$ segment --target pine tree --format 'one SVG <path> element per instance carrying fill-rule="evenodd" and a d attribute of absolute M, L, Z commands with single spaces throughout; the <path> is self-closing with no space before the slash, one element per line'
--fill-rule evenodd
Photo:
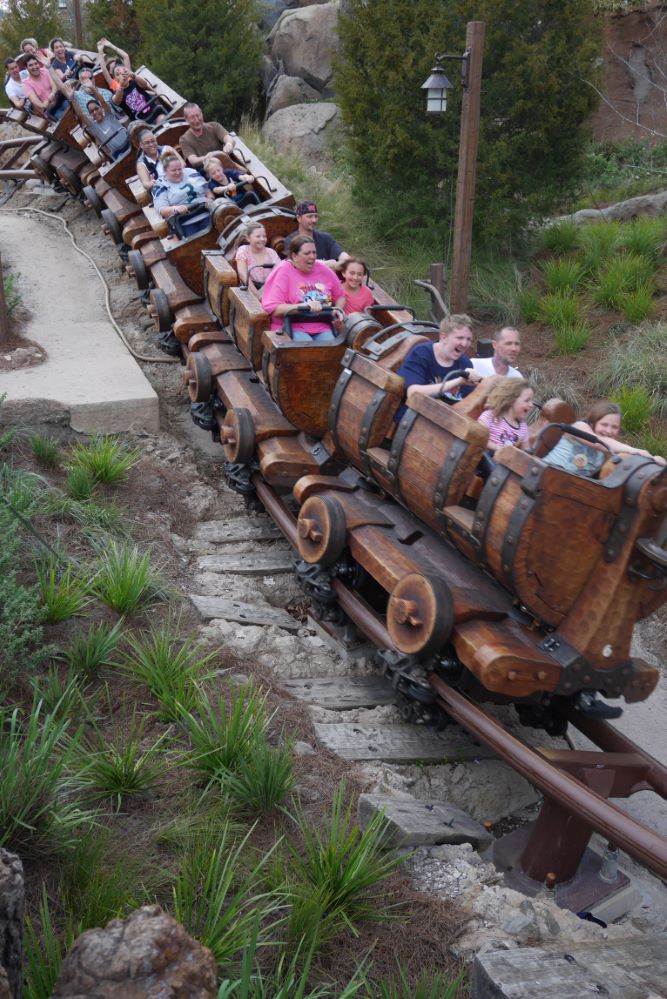
<path fill-rule="evenodd" d="M 51 38 L 64 34 L 65 30 L 59 11 L 58 0 L 7 0 L 5 15 L 0 20 L 0 51 L 3 58 L 19 54 L 21 40 L 26 37 L 35 37 L 40 46 L 46 46 Z"/>
<path fill-rule="evenodd" d="M 244 110 L 249 108 L 258 91 L 261 48 L 256 0 L 198 0 L 197 4 L 188 0 L 137 0 L 138 23 L 143 41 L 142 57 L 151 69 L 187 98 L 200 104 L 206 118 L 219 121 L 228 127 L 237 124 Z"/>
<path fill-rule="evenodd" d="M 463 54 L 467 21 L 486 21 L 475 226 L 478 236 L 510 232 L 550 208 L 570 189 L 578 174 L 586 122 L 598 100 L 590 84 L 596 77 L 595 63 L 600 51 L 600 26 L 586 0 L 450 0 L 444 4 L 426 0 L 385 0 L 381 3 L 349 0 L 339 22 L 342 51 L 336 78 L 337 93 L 349 131 L 357 182 L 377 208 L 376 216 L 383 227 L 433 226 L 433 221 L 451 215 L 457 165 L 461 98 L 460 71 L 456 62 L 445 62 L 444 68 L 454 87 L 446 115 L 426 116 L 421 85 L 430 73 L 436 51 Z M 391 191 L 392 203 L 381 193 Z"/>
<path fill-rule="evenodd" d="M 94 49 L 97 42 L 101 37 L 106 37 L 129 53 L 132 60 L 136 59 L 140 46 L 140 38 L 137 20 L 135 0 L 89 0 L 84 9 L 86 35 L 89 47 Z"/>

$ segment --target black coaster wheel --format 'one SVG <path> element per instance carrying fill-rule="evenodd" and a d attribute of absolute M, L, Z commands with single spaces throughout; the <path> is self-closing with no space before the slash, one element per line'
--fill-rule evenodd
<path fill-rule="evenodd" d="M 393 642 L 400 651 L 406 654 L 428 657 L 441 650 L 450 637 L 454 624 L 454 607 L 450 591 L 445 582 L 439 578 L 410 572 L 397 583 L 389 598 L 386 616 L 388 630 Z"/>
<path fill-rule="evenodd" d="M 61 183 L 74 197 L 78 196 L 82 189 L 82 183 L 77 173 L 66 165 L 61 165 L 57 172 Z"/>
<path fill-rule="evenodd" d="M 297 544 L 299 552 L 307 563 L 329 566 L 339 558 L 346 545 L 347 529 L 345 510 L 339 500 L 334 497 L 314 495 L 306 500 L 300 510 L 297 525 Z"/>
<path fill-rule="evenodd" d="M 123 243 L 121 226 L 113 211 L 109 209 L 104 209 L 100 214 L 103 224 L 103 228 L 112 238 L 116 245 L 120 245 Z"/>
<path fill-rule="evenodd" d="M 83 197 L 90 207 L 94 210 L 98 217 L 100 217 L 105 207 L 104 203 L 97 193 L 92 185 L 85 185 L 82 190 Z"/>
<path fill-rule="evenodd" d="M 167 332 L 172 329 L 173 317 L 167 294 L 161 289 L 155 289 L 150 292 L 150 299 L 154 311 L 152 313 L 159 332 Z"/>
<path fill-rule="evenodd" d="M 46 184 L 51 184 L 56 175 L 52 166 L 42 157 L 36 154 L 30 158 L 30 166 L 38 175 L 41 180 Z"/>
<path fill-rule="evenodd" d="M 139 289 L 143 291 L 148 289 L 150 285 L 150 275 L 142 254 L 140 250 L 130 250 L 128 253 L 128 271 L 134 278 Z"/>
<path fill-rule="evenodd" d="M 207 402 L 211 397 L 213 390 L 213 377 L 211 365 L 206 355 L 199 352 L 189 354 L 183 374 L 184 382 L 188 390 L 191 402 Z"/>
<path fill-rule="evenodd" d="M 247 465 L 252 460 L 255 450 L 255 432 L 254 423 L 251 413 L 245 408 L 230 409 L 226 414 L 221 432 L 221 440 L 223 444 L 226 460 L 235 465 Z"/>

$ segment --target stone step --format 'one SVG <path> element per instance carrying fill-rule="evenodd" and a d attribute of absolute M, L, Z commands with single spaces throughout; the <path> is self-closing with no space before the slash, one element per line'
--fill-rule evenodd
<path fill-rule="evenodd" d="M 401 763 L 420 761 L 432 763 L 457 763 L 473 759 L 494 758 L 494 754 L 485 747 L 476 745 L 458 728 L 438 734 L 422 726 L 405 724 L 371 725 L 348 723 L 313 723 L 318 738 L 324 746 L 344 759 L 358 761 L 369 761 L 374 760 Z"/>
<path fill-rule="evenodd" d="M 363 830 L 379 811 L 383 812 L 386 825 L 387 840 L 391 846 L 412 846 L 469 843 L 479 851 L 489 846 L 494 838 L 482 825 L 461 809 L 448 803 L 399 797 L 381 793 L 367 793 L 360 796 L 358 802 L 358 823 Z"/>
<path fill-rule="evenodd" d="M 213 521 L 203 522 L 197 525 L 194 534 L 194 539 L 219 544 L 227 544 L 248 541 L 275 540 L 283 537 L 282 533 L 273 523 L 266 519 L 252 520 L 248 518 L 241 518 L 228 521 Z"/>
<path fill-rule="evenodd" d="M 666 995 L 667 971 L 667 952 L 664 936 L 656 934 L 611 941 L 598 940 L 582 944 L 563 941 L 560 946 L 545 948 L 521 948 L 509 950 L 491 950 L 477 956 L 473 965 L 471 999 L 581 999 L 585 996 L 603 996 L 607 999 L 660 999 Z"/>
<path fill-rule="evenodd" d="M 243 553 L 235 555 L 214 555 L 202 556 L 197 559 L 197 566 L 199 570 L 217 573 L 228 573 L 255 576 L 274 575 L 293 571 L 293 552 L 289 551 L 267 551 L 260 554 L 254 553 Z"/>
<path fill-rule="evenodd" d="M 345 710 L 360 707 L 371 707 L 395 703 L 395 693 L 388 682 L 379 677 L 364 677 L 310 678 L 294 678 L 283 681 L 282 686 L 297 699 L 331 710 Z"/>
<path fill-rule="evenodd" d="M 300 622 L 285 611 L 265 603 L 251 604 L 237 600 L 221 597 L 195 595 L 191 594 L 190 599 L 202 618 L 206 620 L 217 619 L 237 622 L 248 625 L 256 625 L 275 626 L 291 632 L 298 632 L 303 626 Z"/>

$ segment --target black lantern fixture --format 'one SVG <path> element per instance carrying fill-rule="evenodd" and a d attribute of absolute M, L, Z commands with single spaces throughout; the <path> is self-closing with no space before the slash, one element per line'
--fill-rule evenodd
<path fill-rule="evenodd" d="M 445 75 L 440 62 L 443 56 L 436 55 L 436 64 L 431 71 L 430 75 L 421 88 L 427 91 L 427 105 L 426 109 L 428 113 L 442 113 L 447 111 L 447 91 L 453 87 Z"/>

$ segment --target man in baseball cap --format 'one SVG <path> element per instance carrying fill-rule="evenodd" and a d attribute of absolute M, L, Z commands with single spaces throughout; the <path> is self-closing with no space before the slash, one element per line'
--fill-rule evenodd
<path fill-rule="evenodd" d="M 317 253 L 317 259 L 322 261 L 335 270 L 349 256 L 329 233 L 317 229 L 318 215 L 317 205 L 312 201 L 306 200 L 298 203 L 295 210 L 298 225 L 298 229 L 287 237 L 285 241 L 285 251 L 287 251 L 291 240 L 298 235 L 306 236 L 314 241 Z"/>

